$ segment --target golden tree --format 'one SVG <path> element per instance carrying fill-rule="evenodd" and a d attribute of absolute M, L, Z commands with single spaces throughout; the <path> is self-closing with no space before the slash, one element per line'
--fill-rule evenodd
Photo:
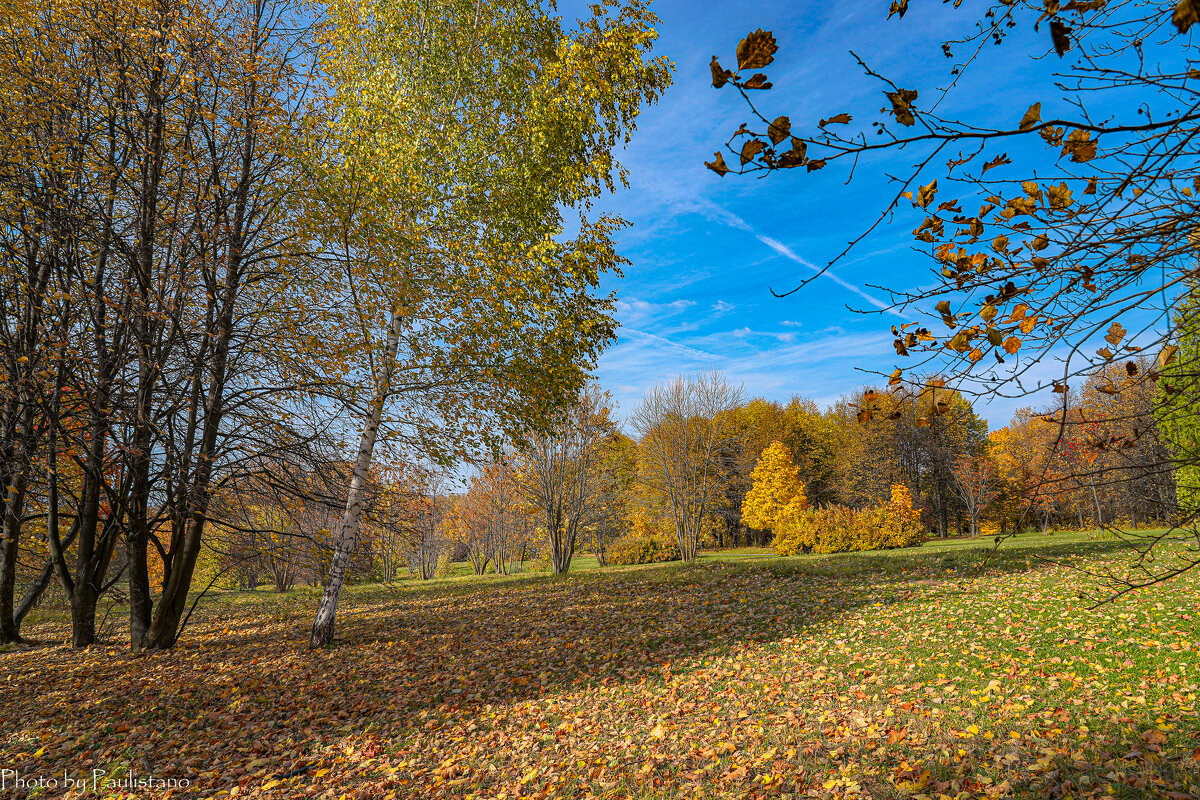
<path fill-rule="evenodd" d="M 775 441 L 765 449 L 751 475 L 752 485 L 743 504 L 742 515 L 746 524 L 754 528 L 775 530 L 783 519 L 793 517 L 806 509 L 807 503 L 804 483 L 801 479 L 799 468 L 793 463 L 790 450 L 780 442 Z"/>

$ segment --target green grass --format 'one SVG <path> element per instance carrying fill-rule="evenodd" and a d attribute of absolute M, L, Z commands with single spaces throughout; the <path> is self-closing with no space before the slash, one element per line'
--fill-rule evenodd
<path fill-rule="evenodd" d="M 1134 798 L 1200 795 L 1200 618 L 1200 573 L 1096 606 L 1112 589 L 1090 573 L 1125 569 L 1129 560 L 1119 541 L 1103 534 L 1018 535 L 995 546 L 993 539 L 936 541 L 905 551 L 778 558 L 756 549 L 705 553 L 698 563 L 581 570 L 565 577 L 534 573 L 351 586 L 340 608 L 338 644 L 314 653 L 304 646 L 316 591 L 217 593 L 205 598 L 178 652 L 134 660 L 118 645 L 79 653 L 54 645 L 0 656 L 9 714 L 0 715 L 0 763 L 49 774 L 89 763 L 147 765 L 193 778 L 202 797 L 343 797 L 447 798 L 910 797 Z M 64 618 L 40 612 L 30 632 L 46 642 L 62 641 Z"/>

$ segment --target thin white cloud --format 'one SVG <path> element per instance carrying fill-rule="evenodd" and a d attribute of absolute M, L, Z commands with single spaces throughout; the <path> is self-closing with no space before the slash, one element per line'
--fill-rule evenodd
<path fill-rule="evenodd" d="M 666 316 L 672 316 L 683 312 L 697 303 L 693 300 L 685 299 L 680 299 L 664 303 L 656 303 L 636 299 L 622 300 L 618 299 L 617 304 L 617 313 L 627 322 L 636 322 L 646 318 L 660 319 Z"/>
<path fill-rule="evenodd" d="M 845 384 L 851 388 L 863 382 L 863 378 L 852 369 L 853 362 L 890 349 L 891 337 L 881 334 L 834 334 L 804 341 L 796 342 L 784 347 L 774 347 L 736 359 L 726 367 L 732 373 L 751 373 L 769 369 L 777 372 L 786 370 L 787 374 L 795 378 L 804 377 L 804 382 L 813 382 L 817 376 L 810 370 L 819 363 L 842 360 L 846 361 L 845 369 L 821 370 L 822 378 Z"/>
<path fill-rule="evenodd" d="M 630 334 L 645 341 L 656 344 L 693 359 L 708 361 L 724 360 L 728 357 L 707 352 L 676 343 L 666 338 L 640 330 L 626 327 L 619 329 L 624 333 Z"/>
<path fill-rule="evenodd" d="M 707 198 L 670 190 L 667 185 L 656 186 L 662 200 L 671 205 L 676 213 L 685 212 L 699 213 L 707 219 L 750 234 L 777 254 L 798 264 L 860 297 L 874 307 L 901 318 L 902 314 L 889 306 L 890 305 L 830 270 L 824 271 L 775 238 L 761 233 L 741 217 Z"/>
<path fill-rule="evenodd" d="M 897 311 L 890 308 L 888 304 L 842 278 L 831 270 L 826 270 L 822 273 L 820 268 L 797 254 L 786 245 L 771 237 L 755 233 L 755 237 L 761 242 L 786 258 L 816 273 L 820 273 L 821 277 L 828 279 L 857 295 L 873 306 L 899 317 L 903 316 Z"/>

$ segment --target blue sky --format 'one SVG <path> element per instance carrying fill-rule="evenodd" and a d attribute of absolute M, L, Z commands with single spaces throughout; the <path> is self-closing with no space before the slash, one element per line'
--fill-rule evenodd
<path fill-rule="evenodd" d="M 861 370 L 889 372 L 898 365 L 889 328 L 899 318 L 877 310 L 887 294 L 871 285 L 911 288 L 929 282 L 929 256 L 914 250 L 911 231 L 923 218 L 907 207 L 824 276 L 791 297 L 775 299 L 769 289 L 788 290 L 832 258 L 869 225 L 891 197 L 885 175 L 910 169 L 915 154 L 899 154 L 863 163 L 851 185 L 841 165 L 811 174 L 795 171 L 762 178 L 714 175 L 702 165 L 748 115 L 736 92 L 711 88 L 708 61 L 715 54 L 730 67 L 737 40 L 756 27 L 773 30 L 781 50 L 766 71 L 777 87 L 758 96 L 765 114 L 787 113 L 796 125 L 847 111 L 869 121 L 886 102 L 878 83 L 862 75 L 849 52 L 852 48 L 875 69 L 927 97 L 946 79 L 950 68 L 939 47 L 942 40 L 972 28 L 978 2 L 956 11 L 940 2 L 914 2 L 906 18 L 887 20 L 887 1 L 705 3 L 659 0 L 653 6 L 661 19 L 659 49 L 676 63 L 675 84 L 658 104 L 641 115 L 633 142 L 622 156 L 632 186 L 600 204 L 633 223 L 619 238 L 620 250 L 632 263 L 624 278 L 607 283 L 618 294 L 619 341 L 602 356 L 596 375 L 627 412 L 650 386 L 679 373 L 717 367 L 745 387 L 747 395 L 783 400 L 797 394 L 826 405 L 875 378 Z M 987 67 L 972 73 L 940 110 L 1013 124 L 1034 99 L 1048 100 L 1049 75 L 1059 64 L 1040 58 L 1049 36 L 1021 30 L 1002 48 L 989 48 Z M 1032 403 L 1029 399 L 977 403 L 977 411 L 996 428 L 1006 423 L 1015 408 Z M 848 307 L 878 312 L 855 314 Z"/>

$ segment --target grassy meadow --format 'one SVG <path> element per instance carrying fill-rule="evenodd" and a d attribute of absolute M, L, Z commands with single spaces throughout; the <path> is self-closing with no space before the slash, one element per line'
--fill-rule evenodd
<path fill-rule="evenodd" d="M 315 593 L 217 592 L 202 599 L 177 652 L 131 657 L 116 625 L 111 644 L 77 652 L 64 646 L 66 612 L 46 608 L 28 624 L 27 634 L 45 644 L 0 654 L 0 763 L 26 775 L 129 774 L 189 780 L 187 789 L 88 791 L 5 787 L 0 797 L 517 798 L 976 798 L 1200 797 L 1200 618 L 1200 573 L 1095 607 L 1104 587 L 1087 574 L 1129 559 L 1117 542 L 1098 534 L 1027 534 L 1007 541 L 984 563 L 991 540 L 934 542 L 908 551 L 779 558 L 758 550 L 707 554 L 696 564 L 601 569 L 582 557 L 565 578 L 536 574 L 355 586 L 343 600 L 336 646 L 314 653 L 305 647 Z"/>

